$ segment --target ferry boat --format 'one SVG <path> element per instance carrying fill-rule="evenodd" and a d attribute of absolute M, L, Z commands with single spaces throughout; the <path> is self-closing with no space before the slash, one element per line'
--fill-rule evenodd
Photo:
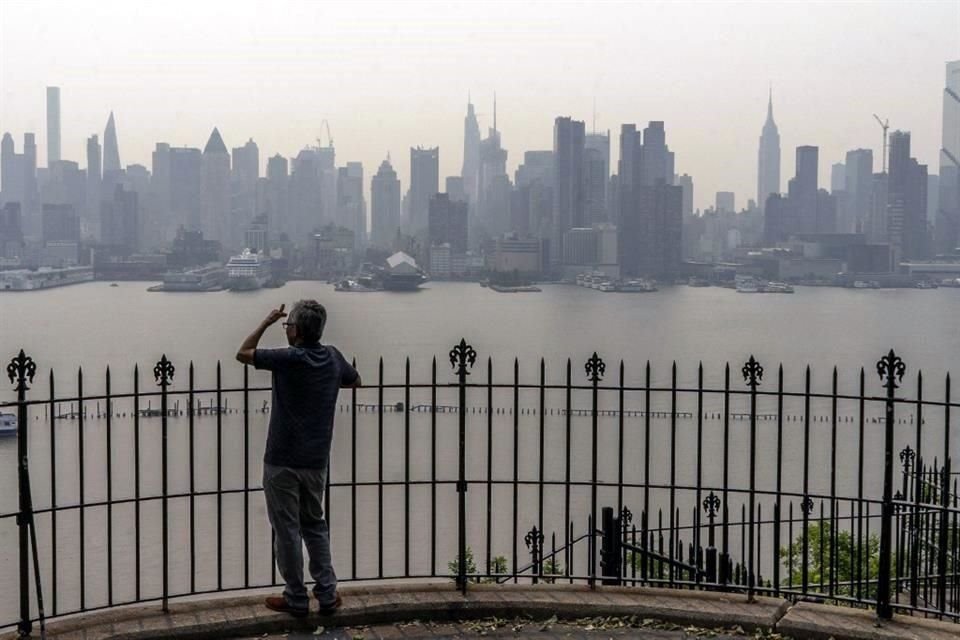
<path fill-rule="evenodd" d="M 762 290 L 762 283 L 753 276 L 743 276 L 739 275 L 735 277 L 735 288 L 738 293 L 760 293 Z"/>
<path fill-rule="evenodd" d="M 641 279 L 632 279 L 620 283 L 617 288 L 618 292 L 629 293 L 645 293 L 657 291 L 657 288 L 653 282 Z"/>
<path fill-rule="evenodd" d="M 0 413 L 0 437 L 4 437 L 15 436 L 17 433 L 17 420 L 15 414 Z"/>
<path fill-rule="evenodd" d="M 769 282 L 762 287 L 762 292 L 767 293 L 786 293 L 790 294 L 794 293 L 794 288 L 789 284 L 781 282 Z"/>
<path fill-rule="evenodd" d="M 255 253 L 245 248 L 242 253 L 231 257 L 226 266 L 227 274 L 227 285 L 229 289 L 236 291 L 256 290 L 262 287 L 270 280 L 272 268 L 270 258 L 261 252 Z"/>

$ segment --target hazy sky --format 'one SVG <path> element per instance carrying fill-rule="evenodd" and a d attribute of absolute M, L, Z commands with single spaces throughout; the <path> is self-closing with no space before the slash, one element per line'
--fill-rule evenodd
<path fill-rule="evenodd" d="M 45 85 L 61 86 L 63 158 L 85 162 L 85 137 L 103 130 L 109 111 L 115 111 L 122 162 L 148 165 L 155 141 L 202 147 L 214 125 L 218 126 L 228 147 L 239 146 L 251 137 L 259 144 L 262 164 L 275 153 L 291 156 L 320 135 L 323 118 L 330 123 L 339 163 L 362 160 L 368 179 L 389 150 L 406 190 L 410 145 L 440 145 L 441 176 L 460 174 L 466 96 L 471 91 L 484 131 L 491 124 L 493 93 L 497 92 L 498 120 L 511 174 L 526 150 L 551 148 L 553 117 L 567 114 L 591 124 L 595 100 L 597 128 L 617 132 L 621 123 L 664 119 L 677 170 L 695 177 L 695 207 L 712 205 L 716 190 L 735 190 L 739 207 L 756 194 L 757 144 L 771 81 L 782 149 L 782 190 L 794 169 L 794 147 L 803 144 L 820 145 L 820 183 L 829 186 L 829 167 L 853 147 L 873 147 L 878 161 L 882 134 L 871 113 L 890 118 L 891 127 L 912 131 L 914 155 L 937 171 L 945 61 L 960 58 L 960 2 L 689 3 L 307 2 L 109 1 L 55 3 L 0 0 L 0 130 L 13 132 L 19 152 L 24 130 L 37 132 L 40 165 L 46 165 Z"/>

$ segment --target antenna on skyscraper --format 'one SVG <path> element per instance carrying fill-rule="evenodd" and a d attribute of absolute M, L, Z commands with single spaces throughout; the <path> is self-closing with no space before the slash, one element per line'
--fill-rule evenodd
<path fill-rule="evenodd" d="M 321 123 L 321 129 L 325 129 L 327 134 L 328 140 L 328 147 L 333 147 L 333 141 L 328 121 L 324 118 Z M 317 141 L 319 147 L 322 147 L 322 139 L 318 137 Z"/>
<path fill-rule="evenodd" d="M 887 149 L 887 131 L 889 127 L 889 119 L 882 120 L 874 113 L 873 116 L 881 126 L 883 131 L 883 153 L 882 164 L 883 168 L 882 173 L 886 175 Z"/>

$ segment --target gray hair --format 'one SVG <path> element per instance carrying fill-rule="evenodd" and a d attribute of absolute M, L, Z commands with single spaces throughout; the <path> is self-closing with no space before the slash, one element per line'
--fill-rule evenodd
<path fill-rule="evenodd" d="M 299 335 L 305 344 L 313 344 L 320 341 L 327 318 L 325 307 L 315 300 L 299 300 L 293 306 L 290 312 L 288 321 L 296 326 Z"/>

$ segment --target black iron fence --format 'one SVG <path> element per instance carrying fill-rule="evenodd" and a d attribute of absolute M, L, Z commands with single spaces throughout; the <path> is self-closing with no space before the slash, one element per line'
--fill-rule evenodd
<path fill-rule="evenodd" d="M 913 398 L 899 393 L 906 366 L 892 350 L 875 365 L 879 381 L 861 369 L 850 390 L 841 392 L 836 368 L 825 391 L 815 391 L 809 366 L 800 390 L 786 390 L 782 365 L 772 381 L 752 355 L 734 377 L 728 363 L 720 385 L 706 385 L 702 363 L 693 384 L 680 384 L 675 362 L 667 383 L 655 382 L 649 362 L 630 382 L 624 362 L 613 373 L 596 353 L 584 364 L 582 378 L 570 362 L 552 379 L 542 359 L 533 380 L 521 381 L 519 361 L 513 361 L 511 374 L 495 381 L 493 361 L 478 365 L 476 351 L 464 339 L 448 353 L 452 376 L 433 359 L 427 382 L 413 383 L 409 358 L 398 382 L 387 382 L 382 358 L 374 376 L 361 368 L 367 386 L 342 393 L 325 502 L 340 580 L 449 579 L 461 591 L 478 581 L 582 582 L 722 590 L 872 607 L 882 619 L 897 611 L 960 620 L 960 506 L 951 450 L 957 404 L 951 400 L 949 374 L 939 398 L 924 397 L 923 377 L 918 372 Z M 255 479 L 268 414 L 268 384 L 252 385 L 246 366 L 241 387 L 223 385 L 223 367 L 217 362 L 213 386 L 200 385 L 192 361 L 184 377 L 164 355 L 153 369 L 148 391 L 136 366 L 118 393 L 108 367 L 99 392 L 85 394 L 83 370 L 77 372 L 75 393 L 59 395 L 53 370 L 38 393 L 37 364 L 22 351 L 6 367 L 17 398 L 0 406 L 17 414 L 16 505 L 0 502 L 0 541 L 16 539 L 15 554 L 8 545 L 0 591 L 19 608 L 0 613 L 0 628 L 16 626 L 25 636 L 43 619 L 134 603 L 160 601 L 165 610 L 171 598 L 277 585 L 271 542 Z"/>

